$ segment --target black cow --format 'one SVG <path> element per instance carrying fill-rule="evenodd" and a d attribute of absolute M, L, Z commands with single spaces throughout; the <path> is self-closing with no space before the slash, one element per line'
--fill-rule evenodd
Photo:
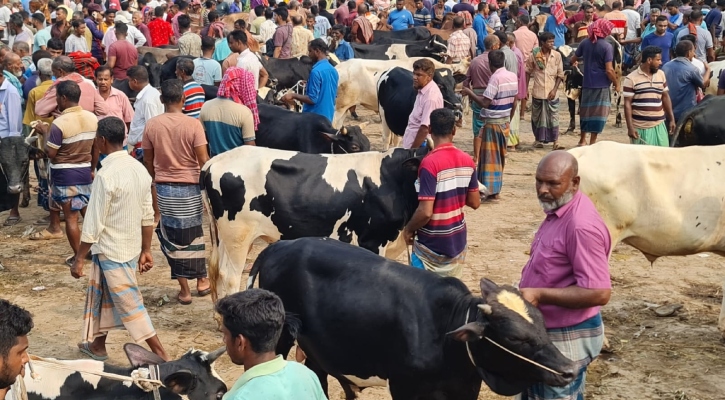
<path fill-rule="evenodd" d="M 352 153 L 370 150 L 370 143 L 367 137 L 363 134 L 360 126 L 348 126 L 338 130 L 333 128 L 329 120 L 321 115 L 313 113 L 297 113 L 275 106 L 263 104 L 258 104 L 260 121 L 255 141 L 258 146 L 316 154 L 327 153 Z"/>
<path fill-rule="evenodd" d="M 408 44 L 373 44 L 369 45 L 353 43 L 351 45 L 355 54 L 355 58 L 375 60 L 380 60 L 401 59 L 417 57 L 428 57 L 433 58 L 439 61 L 443 61 L 447 53 L 447 44 L 437 34 L 429 39 L 422 43 Z"/>
<path fill-rule="evenodd" d="M 193 60 L 195 57 L 183 55 L 185 56 L 177 56 L 173 57 L 161 65 L 160 72 L 160 83 L 170 79 L 176 79 L 176 65 L 179 59 L 185 58 Z M 205 94 L 205 99 L 206 101 L 217 98 L 218 87 L 213 85 L 209 85 L 201 84 L 201 86 L 204 90 Z"/>
<path fill-rule="evenodd" d="M 161 400 L 221 400 L 227 389 L 225 383 L 219 379 L 214 370 L 213 363 L 226 349 L 222 348 L 212 353 L 191 349 L 178 360 L 166 362 L 156 355 L 135 344 L 125 344 L 124 349 L 132 367 L 120 367 L 93 360 L 71 360 L 59 362 L 80 370 L 94 372 L 102 372 L 130 377 L 132 371 L 151 366 L 158 366 L 159 375 L 158 379 L 166 386 L 159 389 Z M 24 380 L 28 400 L 63 400 L 96 399 L 132 400 L 155 398 L 153 394 L 145 391 L 130 382 L 120 381 L 94 375 L 81 373 L 39 363 L 34 363 L 31 358 L 34 373 L 39 375 L 40 379 L 33 379 L 30 373 L 26 373 Z M 60 381 L 60 387 L 52 385 Z"/>
<path fill-rule="evenodd" d="M 701 146 L 712 146 L 725 144 L 725 116 L 721 115 L 725 109 L 725 96 L 709 96 L 682 115 L 677 125 L 674 133 L 670 138 L 670 146 L 675 147 L 682 147 L 698 145 Z"/>
<path fill-rule="evenodd" d="M 574 132 L 575 128 L 576 102 L 580 95 L 583 83 L 583 75 L 579 66 L 575 67 L 571 66 L 571 60 L 579 43 L 574 43 L 569 46 L 569 45 L 560 46 L 557 50 L 562 56 L 563 67 L 565 74 L 565 91 L 567 98 L 570 120 L 569 127 L 565 133 Z M 579 61 L 579 65 L 583 65 L 583 63 Z"/>
<path fill-rule="evenodd" d="M 302 56 L 298 58 L 283 59 L 260 57 L 262 65 L 269 74 L 270 85 L 277 90 L 289 89 L 293 87 L 300 81 L 307 81 L 313 65 L 312 59 L 307 56 Z"/>
<path fill-rule="evenodd" d="M 400 67 L 394 67 L 382 73 L 377 84 L 377 92 L 382 125 L 382 136 L 384 148 L 391 145 L 393 137 L 390 132 L 398 136 L 403 135 L 407 126 L 408 119 L 414 107 L 417 91 L 413 86 L 413 72 Z M 459 118 L 462 116 L 461 109 L 461 100 L 455 92 L 455 85 L 465 79 L 464 75 L 454 76 L 450 69 L 438 69 L 435 73 L 433 79 L 441 91 L 445 107 L 455 110 Z"/>
<path fill-rule="evenodd" d="M 146 67 L 148 71 L 149 77 L 149 82 L 152 86 L 156 88 L 160 87 L 161 82 L 162 68 L 162 64 L 158 63 L 153 53 L 147 52 L 140 58 L 138 64 Z"/>
<path fill-rule="evenodd" d="M 411 41 L 426 40 L 431 37 L 431 33 L 426 27 L 416 27 L 397 31 L 380 31 L 376 30 L 374 33 L 372 44 L 382 44 L 389 43 L 385 40 L 398 39 Z"/>
<path fill-rule="evenodd" d="M 29 165 L 30 159 L 34 159 L 38 156 L 39 152 L 37 148 L 28 144 L 23 137 L 17 136 L 13 136 L 0 139 L 0 170 L 3 172 L 0 175 L 0 212 L 10 210 L 18 203 L 18 199 L 21 193 L 29 190 L 28 183 Z M 29 203 L 29 191 L 27 197 Z"/>
<path fill-rule="evenodd" d="M 249 248 L 256 238 L 263 238 L 269 242 L 313 236 L 318 237 L 330 237 L 346 242 L 355 242 L 365 249 L 394 258 L 406 248 L 400 239 L 402 229 L 409 220 L 418 204 L 415 186 L 419 161 L 429 151 L 429 147 L 418 149 L 392 149 L 385 153 L 375 152 L 335 155 L 318 155 L 249 146 L 241 146 L 214 157 L 203 166 L 200 176 L 200 183 L 207 199 L 213 233 L 218 233 L 218 239 L 212 238 L 213 247 L 209 265 L 209 277 L 212 282 L 213 296 L 224 296 L 238 291 Z"/>
<path fill-rule="evenodd" d="M 478 398 L 482 380 L 496 393 L 506 396 L 518 394 L 534 383 L 541 382 L 554 386 L 564 386 L 573 380 L 577 372 L 574 363 L 563 356 L 548 338 L 541 313 L 522 298 L 518 290 L 510 286 L 499 286 L 483 278 L 480 283 L 482 297 L 474 296 L 462 282 L 454 278 L 443 278 L 432 272 L 413 268 L 350 245 L 325 238 L 305 238 L 274 243 L 260 253 L 250 272 L 250 285 L 259 273 L 259 287 L 272 291 L 282 299 L 287 315 L 286 328 L 277 346 L 278 354 L 287 355 L 295 339 L 307 356 L 306 365 L 316 373 L 327 394 L 327 374 L 340 380 L 348 399 L 354 399 L 354 389 L 387 384 L 393 399 L 427 399 L 474 400 Z M 515 354 L 540 364 L 558 373 L 553 373 L 502 350 L 497 344 Z"/>

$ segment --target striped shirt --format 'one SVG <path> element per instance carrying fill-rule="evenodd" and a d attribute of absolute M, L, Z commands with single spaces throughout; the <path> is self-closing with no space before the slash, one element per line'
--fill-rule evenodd
<path fill-rule="evenodd" d="M 508 71 L 504 68 L 498 68 L 491 76 L 483 96 L 491 100 L 489 107 L 481 109 L 481 118 L 486 119 L 510 118 L 512 108 L 515 101 L 515 98 L 518 93 L 518 78 L 516 74 Z"/>
<path fill-rule="evenodd" d="M 449 38 L 448 43 L 448 53 L 451 58 L 453 62 L 459 62 L 465 58 L 469 55 L 471 43 L 468 37 L 461 29 L 452 33 Z"/>
<path fill-rule="evenodd" d="M 57 150 L 56 156 L 50 160 L 51 176 L 51 183 L 55 186 L 87 185 L 92 183 L 91 172 L 91 153 L 97 129 L 97 118 L 93 113 L 83 110 L 79 105 L 65 109 L 52 123 L 46 145 L 50 148 Z"/>
<path fill-rule="evenodd" d="M 434 201 L 433 208 L 433 214 L 427 224 L 417 231 L 417 241 L 440 255 L 451 257 L 455 257 L 465 250 L 467 234 L 463 210 L 465 205 L 468 192 L 478 191 L 478 184 L 475 172 L 475 166 L 470 156 L 455 147 L 450 142 L 437 147 L 422 160 L 419 170 L 419 201 Z"/>
<path fill-rule="evenodd" d="M 184 92 L 185 98 L 184 105 L 182 110 L 185 115 L 199 119 L 200 112 L 205 100 L 205 96 L 204 89 L 195 80 L 190 80 L 184 84 Z"/>
<path fill-rule="evenodd" d="M 144 166 L 124 151 L 115 151 L 101 161 L 102 167 L 97 173 L 93 182 L 92 191 L 83 225 L 81 241 L 94 244 L 91 248 L 93 254 L 103 254 L 110 260 L 121 263 L 130 261 L 139 255 L 142 243 L 141 226 L 152 226 L 154 222 L 154 211 L 152 205 L 151 185 L 152 179 Z"/>
<path fill-rule="evenodd" d="M 655 74 L 649 75 L 643 72 L 641 68 L 637 68 L 625 78 L 623 85 L 623 97 L 632 97 L 632 121 L 635 129 L 648 129 L 657 126 L 665 120 L 665 117 L 662 100 L 663 93 L 668 91 L 665 74 L 662 70 L 658 70 Z"/>

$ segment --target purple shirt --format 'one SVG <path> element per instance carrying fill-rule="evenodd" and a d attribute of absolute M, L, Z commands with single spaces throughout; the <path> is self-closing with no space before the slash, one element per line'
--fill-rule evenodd
<path fill-rule="evenodd" d="M 605 39 L 599 39 L 593 44 L 587 37 L 579 45 L 575 54 L 578 59 L 583 59 L 584 66 L 583 70 L 583 88 L 594 89 L 609 88 L 611 83 L 606 74 L 605 63 L 613 61 L 613 48 Z"/>
<path fill-rule="evenodd" d="M 138 30 L 143 34 L 146 39 L 146 46 L 150 47 L 152 42 L 151 40 L 151 36 L 150 31 L 147 25 L 143 23 L 142 23 L 137 26 Z"/>
<path fill-rule="evenodd" d="M 591 200 L 579 190 L 570 202 L 558 209 L 547 213 L 547 217 L 541 225 L 535 236 L 530 249 L 530 258 L 522 272 L 519 288 L 563 288 L 575 285 L 582 288 L 593 289 L 611 289 L 611 284 L 608 261 L 611 245 L 610 233 Z M 600 307 L 580 309 L 570 309 L 548 304 L 540 304 L 539 308 L 544 318 L 546 328 L 550 329 L 574 326 L 598 314 Z"/>
<path fill-rule="evenodd" d="M 179 16 L 183 14 L 184 13 L 178 12 L 172 19 L 171 23 L 172 25 L 172 30 L 176 39 L 178 40 L 180 38 L 181 34 L 179 29 L 179 25 L 178 20 Z"/>

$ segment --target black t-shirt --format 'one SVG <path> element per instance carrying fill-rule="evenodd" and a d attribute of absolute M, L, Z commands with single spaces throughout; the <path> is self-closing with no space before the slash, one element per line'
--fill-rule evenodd
<path fill-rule="evenodd" d="M 335 24 L 334 16 L 327 10 L 320 10 L 319 13 L 319 15 L 323 16 L 328 19 L 329 23 L 330 21 L 330 26 L 334 26 Z"/>

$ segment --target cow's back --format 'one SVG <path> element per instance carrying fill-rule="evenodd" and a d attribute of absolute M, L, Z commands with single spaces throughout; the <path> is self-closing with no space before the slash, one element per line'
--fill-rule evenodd
<path fill-rule="evenodd" d="M 397 135 L 402 136 L 407 128 L 408 118 L 413 110 L 415 102 L 416 92 L 412 86 L 413 72 L 397 67 L 389 70 L 382 74 L 377 84 L 379 105 L 384 111 L 383 116 L 387 125 L 392 132 Z"/>
<path fill-rule="evenodd" d="M 725 150 L 724 146 L 675 148 L 631 145 L 605 141 L 591 146 L 576 148 L 568 151 L 577 158 L 579 165 L 580 189 L 591 198 L 608 227 L 613 238 L 613 247 L 621 240 L 639 249 L 652 260 L 659 256 L 692 254 L 704 251 L 723 252 L 725 248 L 723 237 L 725 233 Z"/>

